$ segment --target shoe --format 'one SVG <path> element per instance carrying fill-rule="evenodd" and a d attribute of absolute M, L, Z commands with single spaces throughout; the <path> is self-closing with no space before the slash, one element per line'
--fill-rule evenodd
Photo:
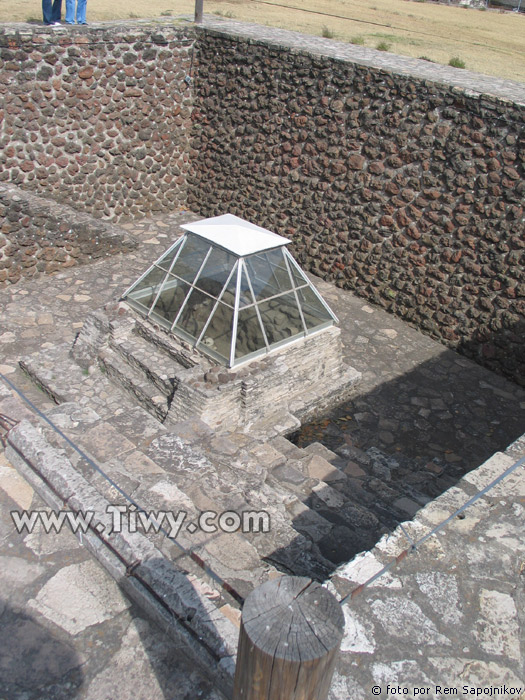
<path fill-rule="evenodd" d="M 51 23 L 51 26 L 61 26 L 61 22 L 60 21 L 56 21 Z"/>

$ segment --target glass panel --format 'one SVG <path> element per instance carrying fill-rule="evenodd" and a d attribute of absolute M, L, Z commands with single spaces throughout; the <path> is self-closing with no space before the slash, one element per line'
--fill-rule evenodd
<path fill-rule="evenodd" d="M 256 299 L 256 301 L 270 297 L 289 290 L 293 287 L 284 261 L 282 248 L 277 249 L 254 255 L 247 257 L 245 262 Z"/>
<path fill-rule="evenodd" d="M 154 301 L 158 290 L 162 282 L 166 276 L 166 272 L 154 266 L 147 275 L 129 292 L 127 296 L 134 301 L 149 309 Z"/>
<path fill-rule="evenodd" d="M 177 254 L 184 239 L 183 236 L 175 245 L 166 255 L 163 259 L 156 264 L 167 271 L 170 269 L 173 260 Z"/>
<path fill-rule="evenodd" d="M 237 260 L 237 258 L 223 250 L 217 248 L 213 248 L 199 277 L 195 284 L 199 288 L 205 291 L 216 298 L 219 296 L 230 273 Z"/>
<path fill-rule="evenodd" d="M 210 247 L 209 243 L 195 236 L 188 235 L 187 239 L 181 252 L 171 272 L 175 275 L 192 284 L 198 272 Z"/>
<path fill-rule="evenodd" d="M 266 347 L 264 338 L 256 312 L 255 307 L 251 306 L 252 307 L 239 310 L 237 330 L 237 339 L 235 351 L 235 359 L 238 359 L 246 355 Z"/>
<path fill-rule="evenodd" d="M 287 294 L 274 299 L 259 303 L 258 306 L 260 312 L 267 337 L 270 344 L 276 343 L 304 332 L 304 330 L 294 294 Z"/>
<path fill-rule="evenodd" d="M 224 293 L 220 301 L 234 308 L 235 303 L 235 299 L 237 282 L 238 272 L 238 267 L 232 276 Z"/>
<path fill-rule="evenodd" d="M 299 287 L 309 283 L 303 272 L 298 269 L 294 264 L 293 260 L 290 255 L 285 252 L 285 256 L 287 256 L 289 266 L 293 281 L 295 287 Z"/>
<path fill-rule="evenodd" d="M 176 330 L 178 327 L 196 339 L 198 338 L 216 302 L 211 298 L 197 289 L 193 289 L 175 326 Z"/>
<path fill-rule="evenodd" d="M 297 293 L 305 321 L 306 325 L 309 330 L 328 321 L 333 321 L 332 317 L 311 288 L 305 286 L 305 288 L 298 290 Z"/>
<path fill-rule="evenodd" d="M 188 235 L 179 242 L 135 284 L 127 295 L 128 299 L 169 329 L 180 314 L 173 330 L 184 338 L 197 340 L 204 333 L 198 347 L 220 361 L 229 364 L 232 339 L 233 320 L 238 273 L 241 269 L 239 306 L 235 347 L 235 361 L 262 353 L 268 345 L 273 346 L 335 321 L 333 316 L 316 294 L 305 275 L 297 266 L 283 247 L 256 254 L 242 260 L 222 249 L 216 248 L 197 236 Z M 171 273 L 166 271 L 174 260 L 177 252 L 181 251 Z M 218 304 L 218 299 L 229 277 L 229 282 Z"/>
<path fill-rule="evenodd" d="M 219 302 L 216 310 L 198 347 L 202 346 L 204 351 L 209 350 L 219 355 L 229 363 L 231 342 L 232 338 L 233 309 Z"/>
<path fill-rule="evenodd" d="M 152 315 L 157 316 L 165 320 L 171 325 L 178 313 L 182 304 L 190 289 L 190 286 L 168 275 L 168 278 L 164 284 L 161 292 L 153 310 Z"/>

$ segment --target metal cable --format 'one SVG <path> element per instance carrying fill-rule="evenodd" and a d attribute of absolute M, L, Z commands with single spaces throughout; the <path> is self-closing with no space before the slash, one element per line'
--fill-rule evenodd
<path fill-rule="evenodd" d="M 94 469 L 133 506 L 140 512 L 146 514 L 153 521 L 160 532 L 172 542 L 186 555 L 208 574 L 221 588 L 229 594 L 242 606 L 244 602 L 244 597 L 240 594 L 229 584 L 225 581 L 206 564 L 201 557 L 191 550 L 189 550 L 181 544 L 164 528 L 149 515 L 142 506 L 138 503 L 107 474 L 73 441 L 41 411 L 32 402 L 21 390 L 6 377 L 0 373 L 0 378 L 25 401 L 36 414 L 43 420 L 71 447 Z"/>
<path fill-rule="evenodd" d="M 525 457 L 522 457 L 480 491 L 472 497 L 464 504 L 422 537 L 415 541 L 412 541 L 405 529 L 400 525 L 401 528 L 411 542 L 411 546 L 401 552 L 398 556 L 365 582 L 354 589 L 339 601 L 342 606 L 348 601 L 347 600 L 352 599 L 358 595 L 367 587 L 403 560 L 411 553 L 415 552 L 419 546 L 439 531 L 478 500 L 501 481 L 508 476 L 519 467 L 525 465 Z"/>

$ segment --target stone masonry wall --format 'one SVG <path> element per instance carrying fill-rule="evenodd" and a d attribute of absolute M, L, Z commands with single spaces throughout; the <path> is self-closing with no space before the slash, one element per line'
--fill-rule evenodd
<path fill-rule="evenodd" d="M 86 28 L 66 27 L 62 29 L 11 25 L 0 28 L 0 181 L 13 183 L 89 212 L 95 216 L 116 219 L 145 216 L 152 212 L 172 210 L 185 204 L 188 134 L 191 114 L 192 94 L 189 82 L 194 38 L 192 31 L 175 27 L 108 24 Z"/>
<path fill-rule="evenodd" d="M 16 283 L 23 277 L 31 277 L 40 273 L 52 273 L 62 268 L 90 262 L 109 255 L 132 250 L 137 244 L 127 232 L 110 223 L 94 219 L 88 215 L 24 191 L 13 185 L 0 184 L 0 288 Z"/>
<path fill-rule="evenodd" d="M 204 30 L 143 22 L 117 23 L 55 29 L 9 24 L 0 29 L 0 181 L 10 182 L 99 216 L 119 220 L 187 206 L 205 217 L 230 211 L 292 238 L 298 261 L 323 277 L 352 290 L 497 371 L 525 384 L 525 360 L 522 339 L 525 327 L 524 143 L 525 99 L 505 97 L 506 83 L 471 74 L 480 89 L 457 87 L 463 72 L 366 50 L 298 35 L 281 44 L 279 31 L 255 26 L 247 39 L 238 23 L 222 23 L 220 30 L 209 19 Z"/>
<path fill-rule="evenodd" d="M 188 207 L 208 216 L 229 211 L 292 238 L 299 261 L 324 278 L 352 290 L 492 368 L 525 384 L 523 334 L 525 329 L 524 138 L 525 107 L 514 102 L 373 67 L 255 40 L 209 30 L 199 43 L 193 139 L 194 158 Z"/>

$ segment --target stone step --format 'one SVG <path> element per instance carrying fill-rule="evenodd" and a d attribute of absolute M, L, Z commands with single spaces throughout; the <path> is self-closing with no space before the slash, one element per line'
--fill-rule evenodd
<path fill-rule="evenodd" d="M 186 348 L 179 340 L 176 344 L 165 331 L 164 332 L 149 321 L 140 318 L 136 318 L 134 326 L 133 334 L 146 339 L 149 343 L 168 356 L 183 368 L 190 369 L 194 367 L 198 364 L 202 366 L 204 371 L 213 365 L 206 358 L 203 362 L 203 356 L 188 344 Z"/>
<path fill-rule="evenodd" d="M 415 486 L 422 480 L 401 484 L 391 479 L 392 471 L 408 458 L 402 456 L 398 458 L 387 455 L 374 447 L 366 451 L 347 445 L 335 452 L 316 442 L 300 449 L 283 436 L 272 439 L 272 447 L 286 458 L 295 460 L 295 469 L 302 473 L 305 478 L 318 479 L 325 484 L 324 493 L 329 494 L 334 491 L 350 505 L 346 509 L 328 507 L 316 490 L 312 491 L 305 503 L 312 510 L 337 527 L 346 527 L 359 533 L 352 540 L 359 549 L 370 541 L 369 532 L 373 538 L 396 527 L 401 522 L 411 517 L 431 499 Z M 335 539 L 333 535 L 324 537 L 324 543 Z"/>
<path fill-rule="evenodd" d="M 284 464 L 276 467 L 269 473 L 268 484 L 278 493 L 285 491 L 296 496 L 297 501 L 290 504 L 288 508 L 293 518 L 292 523 L 294 528 L 313 541 L 323 556 L 335 564 L 353 557 L 357 553 L 373 545 L 386 529 L 377 516 L 340 489 L 341 479 L 331 483 L 309 476 L 302 461 L 289 460 Z M 331 472 L 337 471 L 332 467 Z"/>
<path fill-rule="evenodd" d="M 82 391 L 83 385 L 88 384 L 89 374 L 75 363 L 69 356 L 70 344 L 61 344 L 48 349 L 45 354 L 37 353 L 20 359 L 19 364 L 22 370 L 56 403 L 61 403 L 75 400 Z"/>
<path fill-rule="evenodd" d="M 108 376 L 116 382 L 119 387 L 123 389 L 138 401 L 140 405 L 161 422 L 165 421 L 169 408 L 167 395 L 162 393 L 156 385 L 152 385 L 151 381 L 142 373 L 132 367 L 116 352 L 110 348 L 106 348 L 99 353 L 99 361 L 102 368 L 106 371 Z"/>
<path fill-rule="evenodd" d="M 327 419 L 325 427 L 324 421 L 320 421 L 315 432 L 318 439 L 331 446 L 331 450 L 339 459 L 339 463 L 329 460 L 348 474 L 360 478 L 374 475 L 389 484 L 402 482 L 402 490 L 408 489 L 409 495 L 423 505 L 438 494 L 430 488 L 443 471 L 443 466 L 447 472 L 446 464 L 437 465 L 428 464 L 423 458 L 411 457 L 398 450 L 390 452 L 388 447 L 379 449 L 370 444 L 370 434 L 365 435 L 367 447 L 357 447 L 363 436 L 360 431 L 351 429 L 360 421 L 346 422 L 344 427 L 339 427 Z M 304 434 L 294 435 L 293 439 L 305 439 Z M 339 419 L 335 418 L 335 422 L 346 421 L 345 417 Z M 301 449 L 308 449 L 317 442 Z M 358 414 L 352 416 L 357 419 Z"/>
<path fill-rule="evenodd" d="M 398 524 L 400 518 L 406 518 L 406 513 L 403 508 L 398 508 L 392 504 L 402 498 L 409 498 L 421 507 L 434 497 L 435 493 L 425 493 L 421 487 L 426 484 L 433 485 L 437 475 L 429 471 L 422 471 L 422 465 L 415 460 L 400 454 L 390 455 L 374 447 L 370 447 L 366 451 L 349 444 L 342 445 L 334 451 L 328 449 L 318 443 L 313 443 L 305 448 L 294 447 L 298 456 L 299 450 L 305 453 L 324 454 L 331 465 L 345 475 L 346 479 L 341 479 L 340 488 L 348 494 L 384 516 L 390 508 L 391 514 L 386 518 Z M 328 481 L 334 480 L 338 477 L 332 476 Z"/>
<path fill-rule="evenodd" d="M 246 426 L 247 433 L 257 439 L 263 440 L 268 438 L 268 436 L 281 436 L 289 433 L 300 427 L 300 421 L 292 414 L 285 410 L 281 411 L 262 418 Z"/>
<path fill-rule="evenodd" d="M 130 338 L 120 340 L 112 340 L 110 346 L 113 351 L 118 354 L 135 370 L 144 375 L 145 379 L 152 383 L 167 397 L 171 399 L 181 380 L 180 376 L 185 370 L 181 365 L 155 345 L 139 334 L 132 334 Z"/>
<path fill-rule="evenodd" d="M 45 352 L 22 358 L 19 363 L 21 368 L 46 395 L 59 405 L 71 402 L 76 402 L 95 411 L 100 418 L 104 419 L 113 415 L 118 410 L 129 410 L 136 405 L 136 399 L 121 388 L 116 388 L 110 380 L 109 374 L 101 369 L 98 365 L 93 365 L 88 369 L 79 367 L 75 359 L 71 356 L 69 343 L 48 348 Z"/>
<path fill-rule="evenodd" d="M 343 470 L 347 462 L 339 456 L 339 455 L 319 442 L 314 442 L 301 449 L 306 456 L 318 456 L 323 458 L 338 469 Z"/>
<path fill-rule="evenodd" d="M 251 460 L 240 451 L 235 458 L 217 452 L 219 445 L 213 452 L 213 462 L 206 455 L 207 446 L 225 438 L 215 437 L 211 431 L 209 435 L 202 437 L 202 448 L 196 447 L 194 437 L 192 444 L 174 433 L 168 434 L 152 442 L 147 451 L 148 458 L 159 465 L 169 473 L 169 477 L 186 496 L 199 512 L 206 511 L 218 513 L 233 512 L 238 514 L 247 512 L 268 513 L 271 528 L 266 532 L 236 532 L 235 537 L 247 560 L 252 558 L 251 567 L 257 570 L 256 562 L 262 560 L 283 571 L 320 578 L 334 567 L 321 554 L 313 541 L 294 528 L 287 507 L 290 501 L 298 500 L 292 493 L 274 490 L 266 481 L 266 470 L 256 468 L 255 461 Z M 225 556 L 233 563 L 234 552 L 229 550 L 228 538 L 217 532 L 201 545 L 203 549 L 211 548 L 218 563 L 221 559 L 218 542 L 224 540 L 224 546 L 228 551 Z M 235 568 L 232 563 L 230 573 L 223 569 L 224 576 L 235 576 Z"/>
<path fill-rule="evenodd" d="M 295 459 L 300 459 L 306 455 L 303 449 L 298 447 L 284 436 L 276 436 L 268 441 L 271 446 L 280 453 L 288 458 L 289 457 Z"/>

